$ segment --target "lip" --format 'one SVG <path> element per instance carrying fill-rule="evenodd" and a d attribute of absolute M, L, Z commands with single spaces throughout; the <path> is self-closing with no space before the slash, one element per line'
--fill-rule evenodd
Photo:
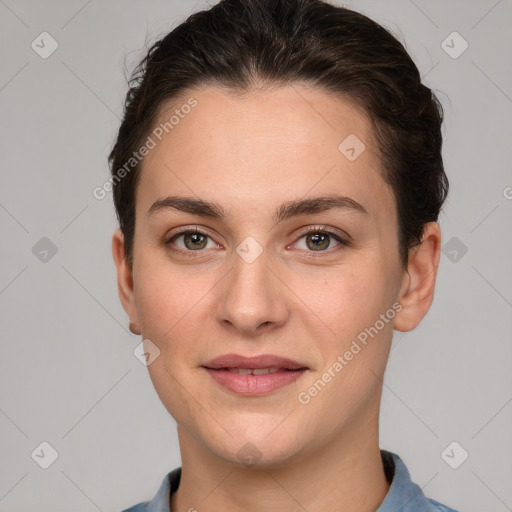
<path fill-rule="evenodd" d="M 207 362 L 203 366 L 210 369 L 233 368 L 243 368 L 247 369 L 254 368 L 258 369 L 272 367 L 276 367 L 288 370 L 308 369 L 307 366 L 296 361 L 286 358 L 274 355 L 266 354 L 251 357 L 247 357 L 236 354 L 226 354 L 217 357 Z"/>
<path fill-rule="evenodd" d="M 206 363 L 203 367 L 216 382 L 225 388 L 235 393 L 248 396 L 259 396 L 267 394 L 294 382 L 310 369 L 308 367 L 296 361 L 278 356 L 265 354 L 260 356 L 248 357 L 235 354 L 226 354 L 213 359 Z M 234 368 L 251 369 L 259 369 L 273 367 L 275 372 L 258 375 L 234 373 L 228 369 Z"/>

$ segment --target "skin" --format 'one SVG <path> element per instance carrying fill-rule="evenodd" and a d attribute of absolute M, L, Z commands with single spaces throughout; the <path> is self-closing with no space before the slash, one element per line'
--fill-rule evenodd
<path fill-rule="evenodd" d="M 179 489 L 171 498 L 172 511 L 313 511 L 375 512 L 389 490 L 379 453 L 378 422 L 382 383 L 394 329 L 407 332 L 417 326 L 431 305 L 439 260 L 441 236 L 438 223 L 426 224 L 422 243 L 411 250 L 406 270 L 400 263 L 395 198 L 384 180 L 369 121 L 363 110 L 320 89 L 295 85 L 236 95 L 211 87 L 191 91 L 160 112 L 164 121 L 192 95 L 199 104 L 149 153 L 144 162 L 136 194 L 136 220 L 133 269 L 126 263 L 122 233 L 115 231 L 112 248 L 117 270 L 120 299 L 135 329 L 159 348 L 160 354 L 147 368 L 161 401 L 177 422 L 182 461 L 182 477 Z M 229 352 L 246 355 L 274 354 L 296 360 L 310 369 L 297 381 L 263 396 L 243 396 L 220 387 L 201 366 L 212 358 Z M 396 302 L 402 308 L 306 406 L 298 402 L 297 396 L 320 378 L 365 328 L 370 327 Z M 271 215 L 283 202 L 332 194 L 350 197 L 368 210 L 365 214 L 348 208 L 298 216 L 275 223 Z M 222 221 L 168 208 L 148 215 L 152 203 L 169 195 L 199 198 L 221 204 L 227 215 Z M 184 253 L 174 254 L 164 242 L 181 226 L 204 229 L 209 236 L 199 250 L 182 236 L 174 240 L 174 248 Z M 324 225 L 336 234 L 351 237 L 350 245 L 342 245 L 331 237 L 317 250 L 304 230 Z M 355 161 L 349 161 L 337 147 L 350 134 L 355 134 L 367 148 Z M 249 235 L 259 243 L 263 252 L 249 264 L 235 250 Z M 237 453 L 245 446 L 257 463 L 246 466 Z"/>

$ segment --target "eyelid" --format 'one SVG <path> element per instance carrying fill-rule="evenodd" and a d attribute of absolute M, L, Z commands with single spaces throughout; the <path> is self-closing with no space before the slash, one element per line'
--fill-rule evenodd
<path fill-rule="evenodd" d="M 165 236 L 165 242 L 167 242 L 173 238 L 181 234 L 196 233 L 210 237 L 213 241 L 214 236 L 208 229 L 201 226 L 194 225 L 190 226 L 182 226 L 177 228 L 173 230 L 172 234 Z"/>

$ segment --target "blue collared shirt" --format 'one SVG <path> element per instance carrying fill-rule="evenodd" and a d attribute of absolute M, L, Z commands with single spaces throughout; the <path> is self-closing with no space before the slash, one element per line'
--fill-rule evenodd
<path fill-rule="evenodd" d="M 376 512 L 457 512 L 457 511 L 426 497 L 419 486 L 412 482 L 407 468 L 399 456 L 386 450 L 380 450 L 387 479 L 391 484 L 386 496 Z M 122 512 L 172 512 L 170 508 L 170 495 L 178 489 L 181 476 L 181 467 L 173 470 L 165 477 L 155 497 L 149 502 L 140 503 Z"/>

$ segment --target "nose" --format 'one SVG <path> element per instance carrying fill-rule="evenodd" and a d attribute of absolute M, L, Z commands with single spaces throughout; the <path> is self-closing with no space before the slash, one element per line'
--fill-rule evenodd
<path fill-rule="evenodd" d="M 264 252 L 254 261 L 250 263 L 235 254 L 233 266 L 223 281 L 217 309 L 217 319 L 222 325 L 248 337 L 253 337 L 268 332 L 285 324 L 289 315 L 289 311 L 286 287 L 271 266 Z"/>

